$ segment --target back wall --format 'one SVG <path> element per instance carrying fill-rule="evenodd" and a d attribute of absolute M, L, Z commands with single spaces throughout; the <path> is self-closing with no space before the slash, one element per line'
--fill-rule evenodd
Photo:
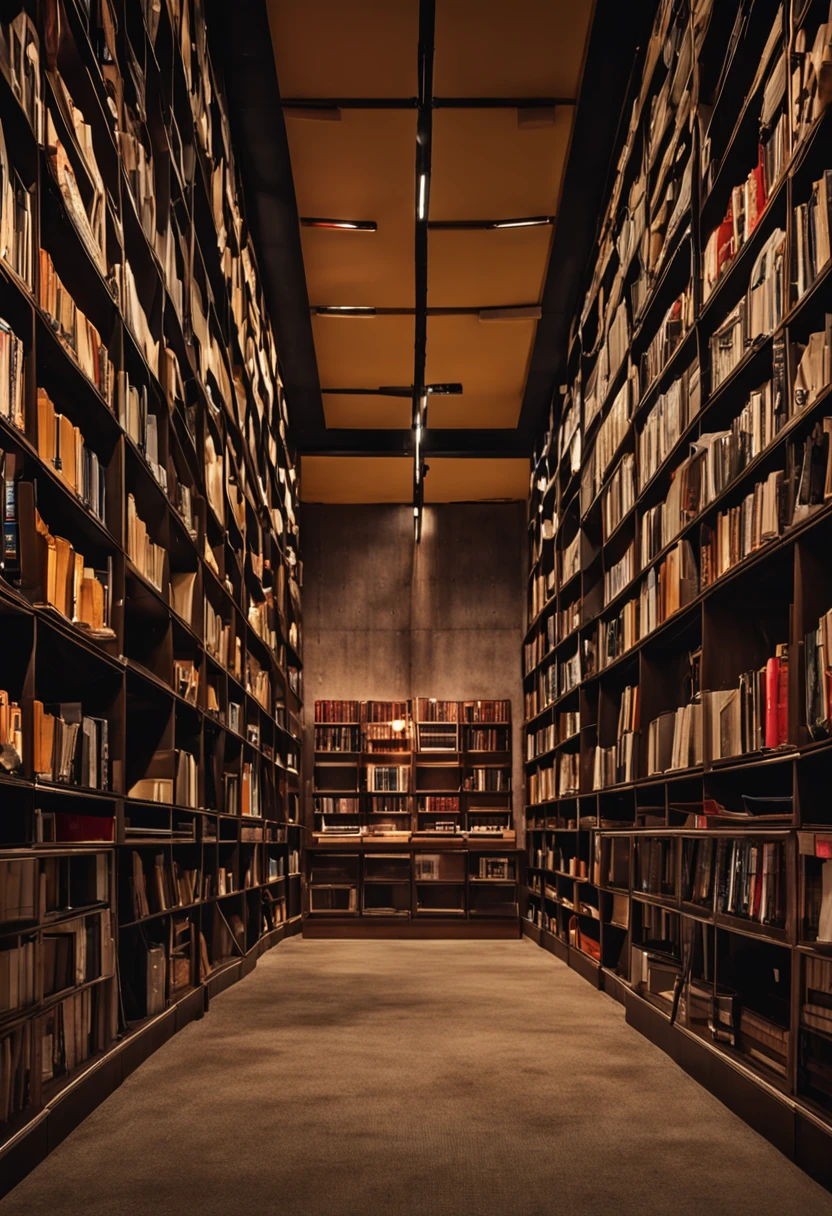
<path fill-rule="evenodd" d="M 512 703 L 515 819 L 520 806 L 523 774 L 521 727 L 523 711 L 521 650 L 524 630 L 526 570 L 525 504 L 514 502 L 427 505 L 424 509 L 421 545 L 413 544 L 413 507 L 402 505 L 302 505 L 304 638 L 305 789 L 311 790 L 314 708 L 316 699 L 414 699 L 420 695 L 454 700 L 507 697 Z"/>

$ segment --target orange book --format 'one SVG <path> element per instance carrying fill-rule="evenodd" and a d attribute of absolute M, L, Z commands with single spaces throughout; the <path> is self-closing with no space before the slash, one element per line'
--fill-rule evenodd
<path fill-rule="evenodd" d="M 37 451 L 43 460 L 54 465 L 55 451 L 55 414 L 54 407 L 45 389 L 39 388 L 37 398 Z"/>
<path fill-rule="evenodd" d="M 42 702 L 36 699 L 33 703 L 33 716 L 34 770 L 36 775 L 52 780 L 53 772 L 53 766 L 54 728 L 55 720 L 53 716 L 45 712 Z"/>
<path fill-rule="evenodd" d="M 50 603 L 66 616 L 71 616 L 71 600 L 74 565 L 72 560 L 73 552 L 70 542 L 65 538 L 58 536 L 54 538 L 56 552 L 54 586 L 54 598 L 50 598 Z"/>

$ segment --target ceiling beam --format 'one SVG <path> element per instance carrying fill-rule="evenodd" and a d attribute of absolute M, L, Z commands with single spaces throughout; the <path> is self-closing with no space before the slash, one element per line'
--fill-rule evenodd
<path fill-rule="evenodd" d="M 577 105 L 577 99 L 569 97 L 432 97 L 430 107 L 436 109 L 549 109 L 555 107 L 569 107 Z M 281 103 L 284 109 L 301 110 L 324 110 L 347 109 L 376 110 L 393 109 L 418 109 L 420 105 L 419 97 L 378 98 L 344 97 L 313 98 L 284 98 Z"/>
<path fill-rule="evenodd" d="M 531 444 L 524 441 L 517 431 L 501 429 L 481 430 L 435 428 L 423 431 L 422 450 L 424 457 L 518 458 L 531 456 Z M 412 458 L 414 453 L 414 434 L 412 429 L 376 429 L 330 428 L 306 439 L 302 451 L 304 455 L 362 456 L 398 456 Z"/>

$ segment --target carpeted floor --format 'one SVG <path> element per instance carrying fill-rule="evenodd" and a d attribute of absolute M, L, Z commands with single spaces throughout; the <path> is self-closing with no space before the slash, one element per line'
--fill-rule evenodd
<path fill-rule="evenodd" d="M 209 1015 L 168 1042 L 0 1205 L 0 1216 L 123 1216 L 245 1213 L 296 1216 L 584 1216 L 615 1212 L 662 1216 L 832 1214 L 832 1198 L 625 1024 L 621 1008 L 530 942 L 317 942 L 295 938 L 264 956 L 254 974 L 215 1001 Z"/>

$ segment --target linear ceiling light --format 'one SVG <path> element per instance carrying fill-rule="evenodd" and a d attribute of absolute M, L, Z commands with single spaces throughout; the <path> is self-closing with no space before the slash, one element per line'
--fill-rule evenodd
<path fill-rule="evenodd" d="M 524 320 L 539 320 L 542 315 L 542 310 L 539 306 L 523 306 L 481 309 L 478 314 L 480 321 Z"/>
<path fill-rule="evenodd" d="M 377 224 L 373 221 L 358 221 L 339 219 L 308 217 L 301 217 L 300 221 L 301 227 L 330 229 L 363 232 L 377 232 Z"/>
<path fill-rule="evenodd" d="M 417 210 L 417 215 L 419 220 L 424 220 L 427 212 L 427 174 L 422 172 L 419 176 L 419 190 Z"/>
<path fill-rule="evenodd" d="M 318 306 L 315 310 L 316 314 L 320 316 L 363 317 L 370 317 L 375 316 L 376 309 L 371 306 Z"/>
<path fill-rule="evenodd" d="M 433 395 L 461 395 L 463 392 L 463 387 L 461 383 L 446 383 L 444 384 L 435 384 L 426 386 L 426 392 Z"/>
<path fill-rule="evenodd" d="M 495 230 L 534 227 L 551 225 L 554 217 L 548 216 L 533 217 L 499 220 L 488 222 L 488 229 Z"/>

